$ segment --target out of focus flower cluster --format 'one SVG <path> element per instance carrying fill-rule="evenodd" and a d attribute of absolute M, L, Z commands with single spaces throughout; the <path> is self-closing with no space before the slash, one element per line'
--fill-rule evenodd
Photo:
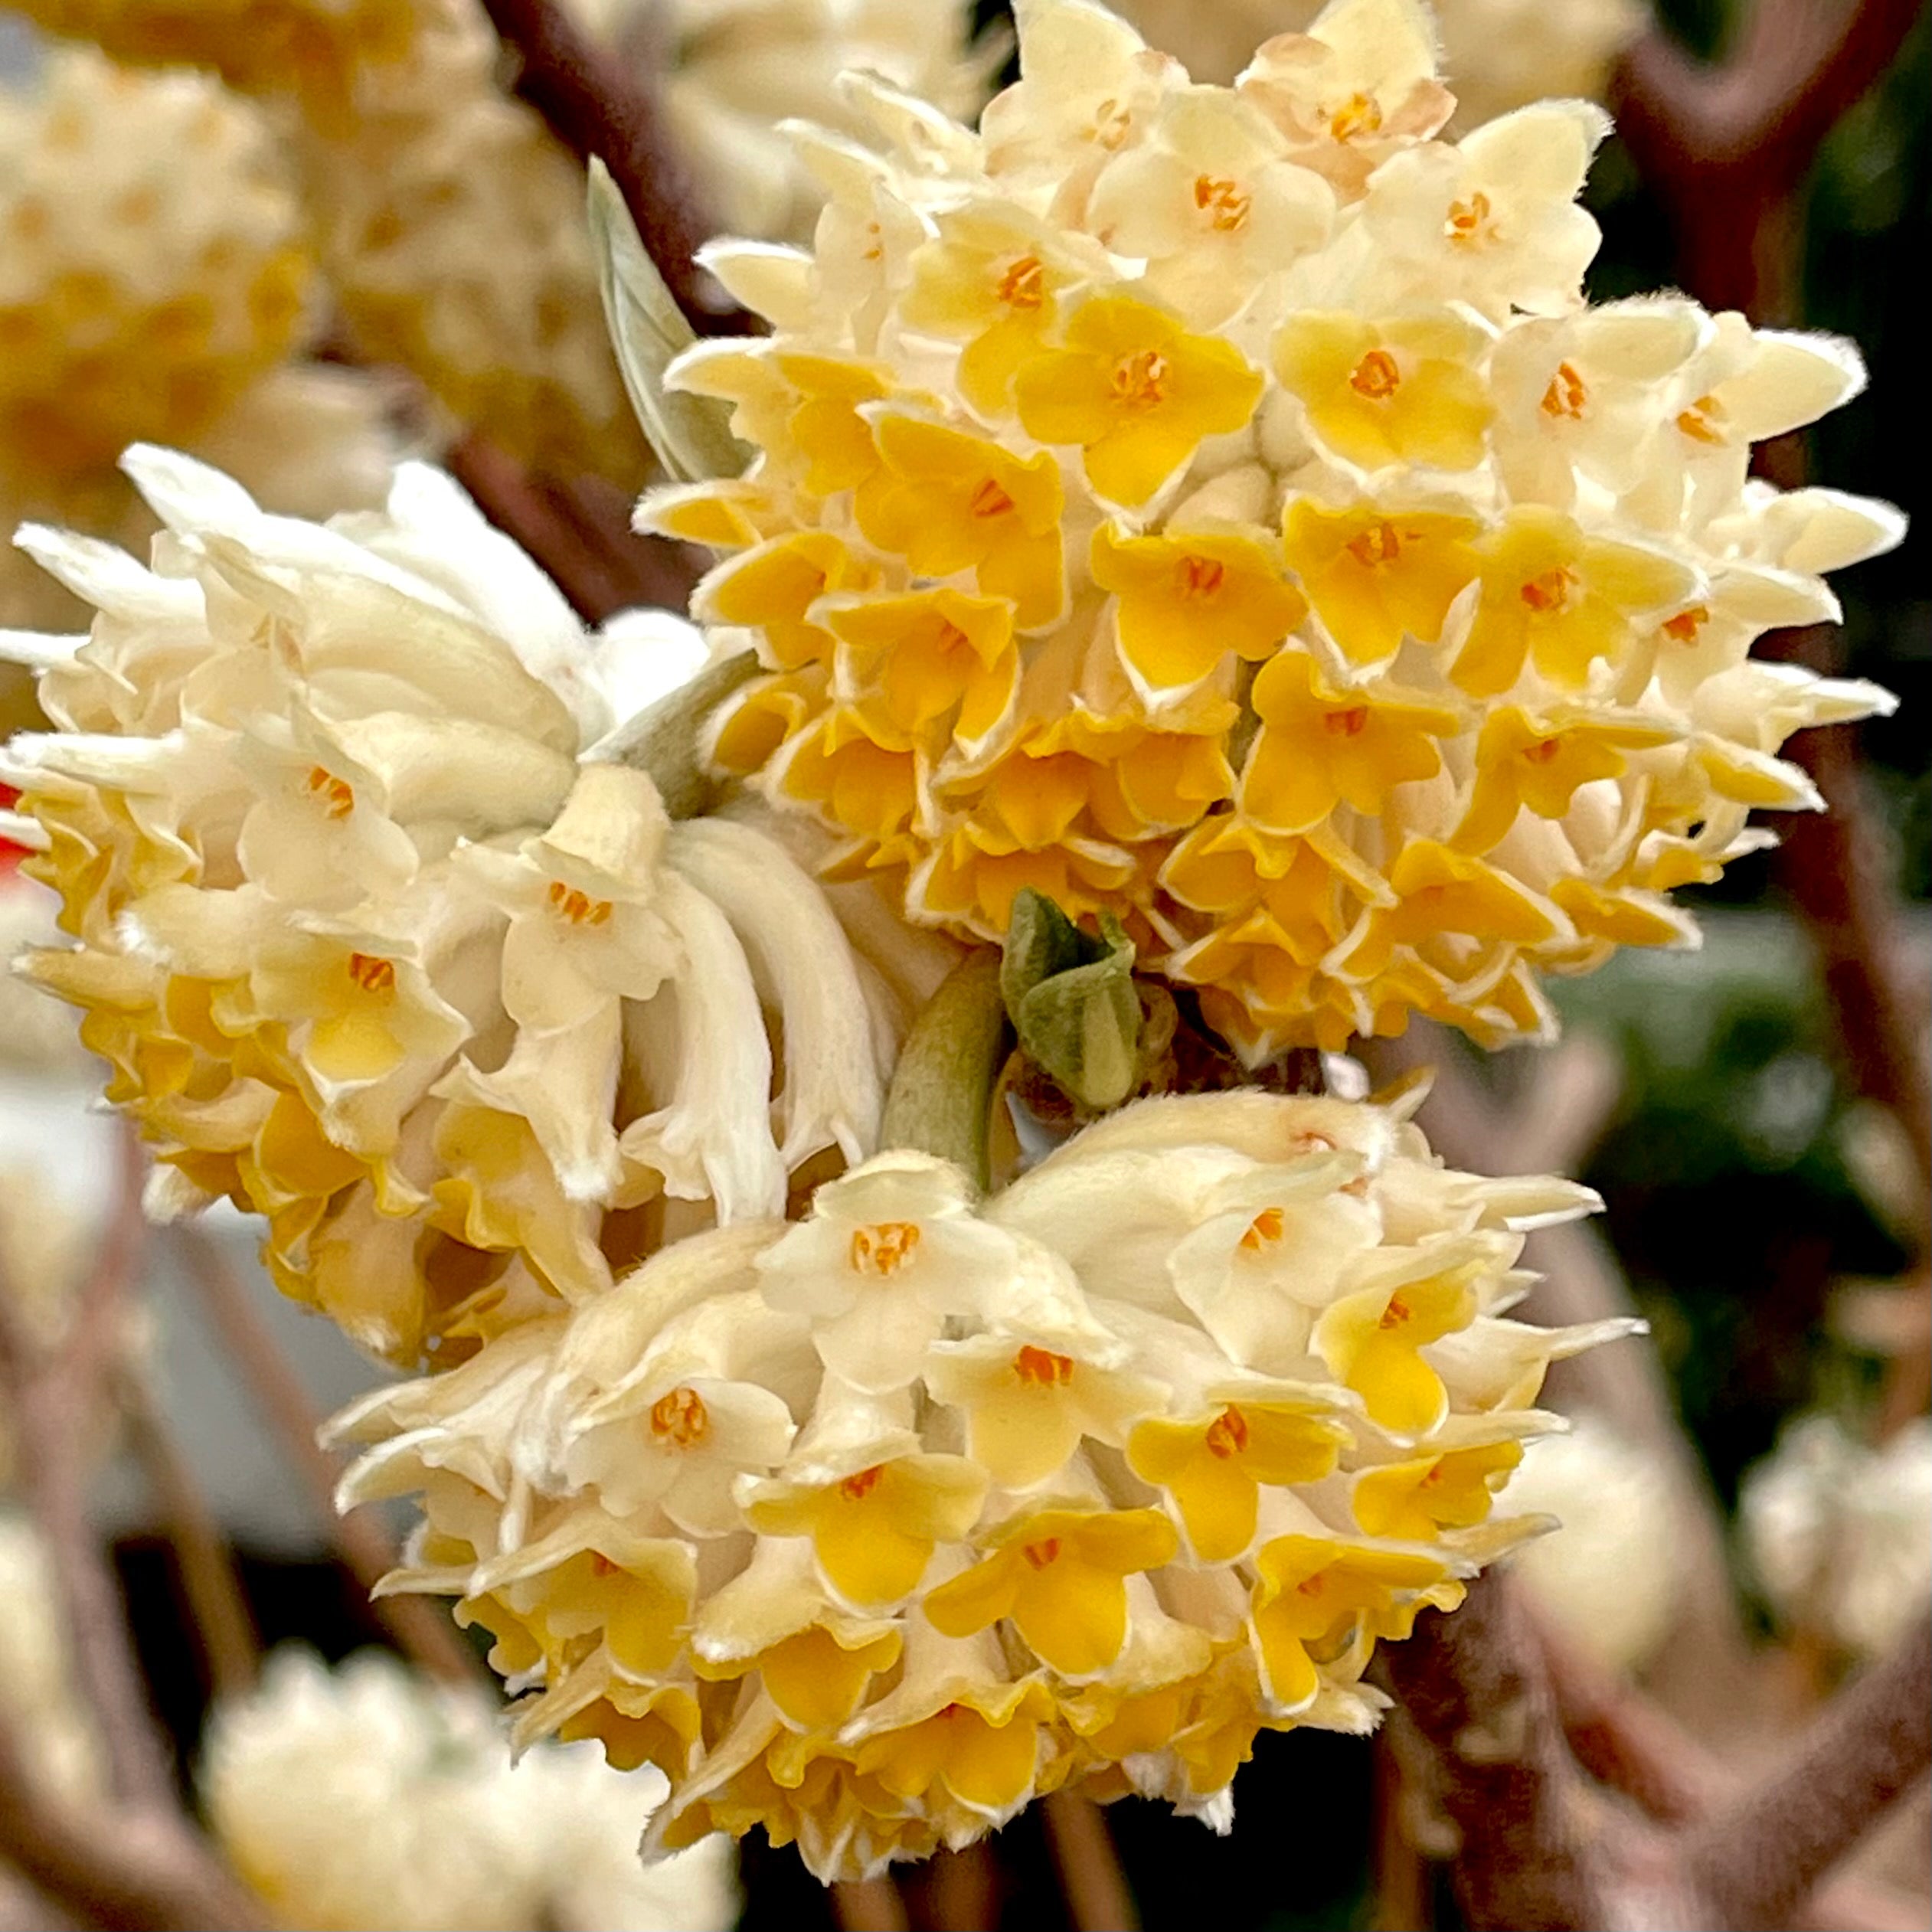
<path fill-rule="evenodd" d="M 426 1683 L 385 1652 L 365 1652 L 332 1670 L 306 1650 L 287 1648 L 269 1656 L 260 1684 L 245 1700 L 217 1707 L 211 1723 L 198 1777 L 202 1803 L 222 1851 L 289 1932 L 726 1932 L 738 1908 L 727 1848 L 721 1840 L 646 1868 L 635 1855 L 641 1816 L 663 1793 L 655 1773 L 615 1773 L 590 1747 L 542 1746 L 512 1767 L 489 1698 Z"/>
<path fill-rule="evenodd" d="M 1884 693 L 1747 657 L 1766 628 L 1828 617 L 1836 606 L 1818 572 L 1883 548 L 1901 528 L 1890 509 L 1819 489 L 1780 495 L 1746 479 L 1752 445 L 1841 403 L 1862 380 L 1855 352 L 1839 341 L 1761 331 L 1673 297 L 1587 306 L 1578 290 L 1597 230 L 1573 201 L 1606 119 L 1586 103 L 1543 103 L 1449 142 L 1428 20 L 1416 0 L 1337 0 L 1309 34 L 1268 42 L 1233 90 L 1203 87 L 1084 0 L 1048 0 L 1023 15 L 1021 79 L 969 132 L 884 87 L 863 87 L 885 155 L 825 136 L 807 146 L 835 192 L 810 254 L 721 244 L 707 259 L 776 332 L 768 342 L 701 345 L 672 367 L 673 385 L 721 400 L 757 457 L 745 476 L 647 496 L 649 524 L 731 553 L 699 588 L 695 613 L 754 645 L 764 671 L 714 722 L 715 760 L 841 835 L 835 870 L 893 880 L 913 920 L 994 937 L 1024 885 L 1074 915 L 1120 911 L 1152 969 L 1202 989 L 1202 1009 L 1250 1055 L 1398 1030 L 1418 1010 L 1495 1044 L 1547 1030 L 1541 974 L 1587 970 L 1618 946 L 1689 943 L 1695 928 L 1667 896 L 1767 839 L 1745 826 L 1754 806 L 1815 807 L 1810 782 L 1777 752 L 1796 727 L 1885 708 Z"/>
<path fill-rule="evenodd" d="M 1932 1565 L 1932 1420 L 1916 1419 L 1876 1449 L 1857 1441 L 1829 1416 L 1814 1415 L 1793 1422 L 1782 1433 L 1774 1453 L 1746 1473 L 1739 1497 L 1740 1521 L 1751 1569 L 1782 1624 L 1826 1637 L 1857 1656 L 1881 1653 L 1924 1617 Z"/>
<path fill-rule="evenodd" d="M 588 636 L 548 580 L 438 472 L 404 466 L 385 510 L 321 525 L 264 515 L 234 482 L 186 459 L 142 449 L 126 464 L 166 529 L 149 569 L 113 548 L 41 528 L 25 545 L 98 613 L 90 639 L 11 633 L 6 649 L 34 665 L 52 732 L 13 740 L 6 776 L 22 791 L 12 830 L 43 848 L 26 867 L 60 892 L 70 946 L 26 955 L 28 976 L 85 1008 L 82 1038 L 112 1069 L 108 1090 L 154 1149 L 150 1209 L 167 1215 L 223 1197 L 267 1218 L 267 1262 L 285 1292 L 327 1311 L 361 1345 L 406 1363 L 606 1290 L 619 1269 L 684 1226 L 782 1213 L 790 1172 L 821 1149 L 869 1152 L 899 1012 L 881 980 L 861 969 L 817 886 L 767 836 L 721 819 L 673 826 L 649 776 L 593 755 L 600 737 L 695 668 L 695 636 L 676 619 L 648 613 Z M 776 1102 L 769 1013 L 783 1043 Z"/>
<path fill-rule="evenodd" d="M 44 1795 L 70 1803 L 83 1803 L 101 1796 L 106 1781 L 100 1742 L 74 1682 L 73 1661 L 53 1579 L 51 1559 L 38 1527 L 24 1512 L 0 1507 L 0 1691 L 12 1716 L 14 1734 L 26 1748 L 22 1772 Z"/>
<path fill-rule="evenodd" d="M 452 418 L 552 474 L 600 473 L 636 488 L 647 463 L 606 338 L 583 210 L 583 171 L 534 111 L 504 92 L 497 36 L 476 0 L 31 0 L 22 10 L 56 32 L 93 39 L 115 58 L 139 64 L 189 63 L 212 70 L 237 90 L 294 109 L 282 116 L 312 244 L 360 353 L 403 365 L 421 378 Z M 716 196 L 731 226 L 770 236 L 807 230 L 823 195 L 773 131 L 777 119 L 801 110 L 836 123 L 848 116 L 835 81 L 845 67 L 873 69 L 969 115 L 985 96 L 988 60 L 969 54 L 969 11 L 953 0 L 907 5 L 822 0 L 661 8 L 584 0 L 580 11 L 619 55 L 655 68 L 667 34 L 675 64 L 666 109 L 685 172 Z M 93 221 L 113 222 L 118 165 L 75 170 L 69 155 L 66 201 L 87 203 Z M 108 454 L 144 436 L 179 443 L 185 430 L 110 410 Z M 117 360 L 116 381 L 152 386 L 152 361 L 144 336 Z M 203 191 L 193 198 L 204 221 L 230 218 L 234 196 Z M 64 329 L 62 315 L 44 302 L 43 326 Z M 52 227 L 57 250 L 67 244 L 65 221 Z"/>
<path fill-rule="evenodd" d="M 617 1764 L 655 1763 L 672 1781 L 648 1848 L 761 1825 L 829 1880 L 971 1841 L 1058 1786 L 1156 1796 L 1224 1829 L 1233 1777 L 1261 1728 L 1369 1729 L 1384 1701 L 1362 1678 L 1376 1642 L 1406 1636 L 1420 1609 L 1460 1602 L 1464 1577 L 1548 1519 L 1490 1516 L 1525 1438 L 1560 1424 L 1532 1407 L 1548 1363 L 1633 1325 L 1546 1330 L 1512 1321 L 1522 1228 L 1584 1211 L 1588 1191 L 1550 1178 L 1486 1181 L 1443 1169 L 1398 1107 L 1245 1093 L 1147 1100 L 1096 1124 L 983 1203 L 948 1162 L 895 1149 L 819 1186 L 803 1221 L 748 1223 L 674 1243 L 586 1307 L 522 1325 L 448 1374 L 374 1393 L 332 1426 L 368 1449 L 344 1484 L 345 1502 L 420 1493 L 425 1525 L 389 1587 L 446 1594 L 495 1639 L 492 1662 L 523 1689 L 518 1736 L 598 1737 Z"/>
<path fill-rule="evenodd" d="M 218 453 L 279 508 L 300 512 L 378 502 L 389 462 L 378 389 L 363 377 L 297 364 L 313 320 L 312 264 L 299 204 L 267 127 L 254 110 L 203 74 L 142 75 L 117 69 L 90 48 L 50 50 L 35 77 L 0 93 L 0 521 L 8 538 L 24 515 L 54 517 L 103 532 L 145 533 L 145 519 L 113 463 L 127 443 L 148 437 Z M 7 544 L 0 551 L 0 626 L 64 620 L 72 601 Z"/>

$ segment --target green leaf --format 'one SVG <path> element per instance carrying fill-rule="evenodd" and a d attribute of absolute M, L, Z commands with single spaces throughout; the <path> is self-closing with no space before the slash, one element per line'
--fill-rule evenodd
<path fill-rule="evenodd" d="M 1102 914 L 1099 937 L 1081 932 L 1051 901 L 1029 888 L 1015 898 L 1001 973 L 1001 989 L 1022 1048 L 1028 1057 L 1082 1106 L 1097 1111 L 1118 1106 L 1139 1082 L 1142 1006 L 1133 980 L 1134 946 L 1112 914 Z"/>
<path fill-rule="evenodd" d="M 593 157 L 589 165 L 588 211 L 590 230 L 608 327 L 628 394 L 645 435 L 667 473 L 675 481 L 695 482 L 741 475 L 753 453 L 730 433 L 730 406 L 721 399 L 692 396 L 665 389 L 663 375 L 670 362 L 698 338 L 646 250 L 621 194 L 602 162 Z"/>

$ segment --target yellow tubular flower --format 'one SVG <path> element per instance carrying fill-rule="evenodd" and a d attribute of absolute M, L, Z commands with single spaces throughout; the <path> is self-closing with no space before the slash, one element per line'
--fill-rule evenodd
<path fill-rule="evenodd" d="M 1778 749 L 1793 730 L 1890 701 L 1862 685 L 1761 701 L 1745 692 L 1753 639 L 1830 606 L 1819 575 L 1898 540 L 1894 515 L 1832 493 L 1747 492 L 1747 446 L 1843 402 L 1861 379 L 1848 345 L 1763 332 L 1676 297 L 1590 306 L 1581 289 L 1597 230 L 1576 198 L 1603 117 L 1574 101 L 1541 105 L 1459 139 L 1422 0 L 1340 0 L 1260 51 L 1234 89 L 1198 85 L 1090 0 L 1045 0 L 1023 11 L 1019 77 L 972 132 L 865 80 L 849 88 L 865 143 L 806 137 L 833 201 L 808 251 L 714 250 L 719 273 L 774 325 L 767 344 L 699 344 L 666 371 L 669 387 L 723 400 L 754 456 L 744 474 L 648 498 L 646 521 L 741 558 L 789 540 L 851 558 L 848 581 L 732 615 L 710 579 L 697 608 L 704 622 L 754 626 L 769 677 L 726 701 L 706 744 L 719 767 L 832 830 L 831 874 L 896 893 L 914 924 L 996 939 L 1022 885 L 1083 918 L 1111 910 L 1134 936 L 1141 967 L 1203 988 L 1203 1013 L 1246 1058 L 1401 1030 L 1418 1011 L 1494 1044 L 1552 1031 L 1542 976 L 1591 969 L 1617 946 L 1693 943 L 1663 894 L 1738 855 L 1734 809 L 1814 803 Z M 1246 835 L 1273 839 L 1265 892 L 1204 887 L 1199 865 L 1231 803 Z M 966 623 L 945 597 L 1010 604 L 1011 634 Z"/>
<path fill-rule="evenodd" d="M 445 1594 L 497 1636 L 493 1663 L 528 1684 L 518 1737 L 596 1737 L 615 1763 L 656 1762 L 672 1787 L 650 1842 L 669 1849 L 714 1828 L 790 1841 L 827 1880 L 973 1842 L 1042 1794 L 1072 1783 L 1103 1800 L 1136 1793 L 1224 1824 L 1231 1783 L 1263 1726 L 1368 1728 L 1380 1706 L 1362 1681 L 1376 1642 L 1401 1640 L 1421 1604 L 1453 1605 L 1465 1577 L 1545 1522 L 1509 1514 L 1506 1484 L 1522 1440 L 1558 1425 L 1527 1405 L 1550 1359 L 1627 1331 L 1629 1323 L 1546 1332 L 1496 1316 L 1516 1292 L 1522 1227 L 1579 1213 L 1594 1198 L 1570 1183 L 1532 1178 L 1489 1183 L 1442 1168 L 1400 1110 L 1252 1091 L 1139 1103 L 1089 1126 L 1005 1189 L 981 1199 L 945 1162 L 895 1149 L 818 1186 L 801 1221 L 755 1222 L 675 1241 L 570 1313 L 510 1328 L 449 1374 L 378 1390 L 332 1426 L 363 1448 L 345 1501 L 421 1491 L 427 1527 L 388 1587 Z"/>

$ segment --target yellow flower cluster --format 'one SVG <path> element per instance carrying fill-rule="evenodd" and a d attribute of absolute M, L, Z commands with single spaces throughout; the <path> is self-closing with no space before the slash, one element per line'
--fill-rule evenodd
<path fill-rule="evenodd" d="M 1201 86 L 1087 0 L 1046 0 L 1022 11 L 1022 77 L 971 132 L 886 87 L 856 82 L 885 152 L 822 137 L 811 145 L 835 191 L 811 253 L 720 244 L 708 260 L 776 329 L 767 342 L 698 345 L 672 368 L 672 385 L 724 401 L 756 459 L 745 475 L 647 495 L 646 523 L 729 553 L 698 588 L 694 613 L 754 648 L 763 670 L 713 722 L 714 759 L 842 838 L 835 871 L 894 881 L 914 920 L 996 937 L 1022 886 L 1038 888 L 1073 916 L 1120 913 L 1153 969 L 1201 990 L 1203 1012 L 1249 1056 L 1398 1030 L 1418 1011 L 1496 1044 L 1547 1030 L 1541 974 L 1588 970 L 1617 946 L 1689 943 L 1695 929 L 1667 894 L 1764 842 L 1750 810 L 1818 803 L 1779 746 L 1798 727 L 1883 708 L 1884 693 L 1748 659 L 1764 629 L 1828 618 L 1836 606 L 1817 573 L 1885 548 L 1901 527 L 1888 508 L 1816 489 L 1781 496 L 1746 479 L 1751 446 L 1841 403 L 1862 379 L 1855 351 L 1838 340 L 1760 330 L 1672 297 L 1587 306 L 1579 286 L 1598 234 L 1574 199 L 1607 122 L 1586 103 L 1543 103 L 1450 142 L 1434 137 L 1451 110 L 1420 0 L 1336 0 L 1307 34 L 1269 41 L 1232 89 Z"/>
<path fill-rule="evenodd" d="M 819 1186 L 804 1221 L 745 1224 L 672 1244 L 587 1307 L 517 1328 L 447 1375 L 377 1391 L 336 1419 L 336 1437 L 369 1445 L 343 1486 L 345 1502 L 420 1493 L 425 1523 L 387 1588 L 455 1595 L 459 1619 L 491 1632 L 495 1668 L 528 1690 L 518 1735 L 600 1737 L 616 1764 L 655 1763 L 672 1780 L 646 1851 L 760 1826 L 829 1881 L 976 1839 L 1041 1793 L 1076 1783 L 1102 1800 L 1138 1792 L 1227 1829 L 1232 1780 L 1261 1729 L 1370 1729 L 1387 1701 L 1362 1679 L 1377 1641 L 1406 1637 L 1420 1609 L 1457 1604 L 1465 1577 L 1548 1520 L 1491 1516 L 1525 1439 L 1561 1424 L 1532 1406 L 1548 1363 L 1636 1325 L 1546 1330 L 1511 1320 L 1522 1228 L 1586 1211 L 1588 1191 L 1547 1178 L 1488 1181 L 1443 1169 L 1400 1107 L 1247 1093 L 1144 1101 L 1092 1127 L 984 1202 L 948 1162 L 901 1149 Z"/>
<path fill-rule="evenodd" d="M 72 946 L 26 955 L 28 976 L 86 1009 L 81 1037 L 110 1066 L 109 1092 L 154 1147 L 150 1211 L 187 1213 L 220 1196 L 266 1218 L 266 1261 L 283 1292 L 327 1312 L 361 1345 L 406 1365 L 452 1360 L 505 1325 L 593 1296 L 668 1233 L 783 1212 L 790 1171 L 824 1149 L 870 1152 L 898 1015 L 882 984 L 862 974 L 817 885 L 767 835 L 721 819 L 673 826 L 648 775 L 603 758 L 597 741 L 696 665 L 698 639 L 678 619 L 643 613 L 588 637 L 551 584 L 439 472 L 404 465 L 385 510 L 318 525 L 264 515 L 237 484 L 182 456 L 137 448 L 125 465 L 163 525 L 151 570 L 106 544 L 30 527 L 22 543 L 98 613 L 90 638 L 0 633 L 0 650 L 36 668 L 51 732 L 15 737 L 0 773 L 22 796 L 5 830 L 41 849 L 25 868 L 60 893 Z"/>
<path fill-rule="evenodd" d="M 312 273 L 299 204 L 259 112 L 201 74 L 142 75 L 118 69 L 91 49 L 50 49 L 36 74 L 0 94 L 0 524 L 8 538 L 23 516 L 57 517 L 100 534 L 129 531 L 138 508 L 113 463 L 129 441 L 150 438 L 224 452 L 250 482 L 290 509 L 332 492 L 332 508 L 355 506 L 386 476 L 388 457 L 373 386 L 349 372 L 299 369 L 289 359 L 302 347 Z M 8 544 L 0 547 L 0 626 L 64 621 L 73 602 Z"/>
<path fill-rule="evenodd" d="M 94 42 L 112 57 L 133 64 L 194 67 L 211 70 L 244 92 L 297 92 L 322 112 L 344 113 L 358 71 L 369 64 L 398 60 L 408 54 L 423 19 L 446 15 L 456 0 L 20 0 L 16 10 L 58 35 Z"/>

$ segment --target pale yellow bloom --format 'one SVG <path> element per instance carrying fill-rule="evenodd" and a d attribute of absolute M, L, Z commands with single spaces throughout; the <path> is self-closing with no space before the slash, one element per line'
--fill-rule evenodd
<path fill-rule="evenodd" d="M 1421 1606 L 1459 1601 L 1463 1578 L 1545 1522 L 1511 1515 L 1506 1484 L 1524 1440 L 1561 1425 L 1529 1406 L 1547 1362 L 1629 1327 L 1547 1332 L 1488 1314 L 1519 1293 L 1522 1229 L 1586 1210 L 1588 1192 L 1538 1176 L 1492 1182 L 1441 1168 L 1399 1108 L 1247 1092 L 1143 1102 L 1088 1127 L 1008 1187 L 981 1201 L 945 1162 L 894 1149 L 819 1187 L 803 1222 L 747 1222 L 675 1241 L 568 1315 L 515 1327 L 444 1375 L 376 1392 L 334 1425 L 366 1450 L 343 1487 L 345 1502 L 421 1492 L 425 1524 L 391 1587 L 446 1594 L 495 1637 L 494 1664 L 530 1688 L 518 1736 L 597 1737 L 616 1764 L 655 1763 L 672 1785 L 647 1851 L 760 1826 L 829 1879 L 973 1842 L 1038 1796 L 1074 1780 L 1103 1800 L 1139 1791 L 1224 1826 L 1231 1781 L 1263 1725 L 1369 1728 L 1383 1702 L 1362 1678 L 1377 1641 L 1401 1639 Z"/>

